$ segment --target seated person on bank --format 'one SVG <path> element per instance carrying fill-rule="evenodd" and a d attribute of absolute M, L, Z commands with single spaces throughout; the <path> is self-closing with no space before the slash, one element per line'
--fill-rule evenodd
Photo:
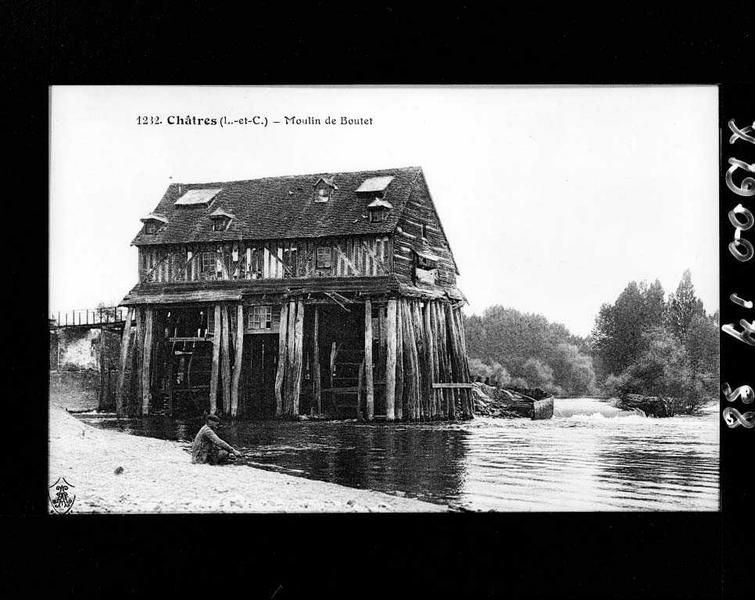
<path fill-rule="evenodd" d="M 218 416 L 210 414 L 206 416 L 206 423 L 198 432 L 193 442 L 192 449 L 192 463 L 207 463 L 215 465 L 227 463 L 230 457 L 237 457 L 242 454 L 219 437 L 214 431 L 220 426 L 220 420 Z"/>

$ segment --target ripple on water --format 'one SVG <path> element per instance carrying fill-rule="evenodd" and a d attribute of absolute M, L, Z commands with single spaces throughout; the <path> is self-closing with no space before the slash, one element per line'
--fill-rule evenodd
<path fill-rule="evenodd" d="M 620 411 L 609 404 L 592 399 L 556 400 L 557 416 L 550 420 L 476 418 L 464 423 L 364 424 L 353 421 L 285 423 L 237 423 L 223 430 L 220 435 L 243 452 L 243 464 L 359 488 L 367 488 L 480 510 L 526 511 L 719 510 L 718 413 L 713 409 L 699 416 L 654 419 Z M 199 427 L 199 422 L 164 419 L 112 420 L 86 416 L 86 420 L 95 426 L 179 441 L 186 450 Z"/>

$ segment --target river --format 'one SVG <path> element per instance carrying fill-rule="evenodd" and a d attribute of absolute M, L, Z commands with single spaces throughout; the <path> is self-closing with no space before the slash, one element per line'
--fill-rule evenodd
<path fill-rule="evenodd" d="M 243 453 L 238 463 L 359 488 L 372 489 L 471 510 L 520 511 L 714 511 L 719 509 L 719 429 L 716 405 L 705 410 L 703 415 L 656 419 L 618 410 L 604 401 L 588 398 L 556 399 L 553 420 L 476 418 L 464 423 L 403 424 L 309 421 L 295 422 L 242 422 L 224 425 L 219 434 Z M 187 449 L 201 423 L 160 417 L 125 419 L 91 415 L 78 415 L 94 426 L 178 441 Z"/>

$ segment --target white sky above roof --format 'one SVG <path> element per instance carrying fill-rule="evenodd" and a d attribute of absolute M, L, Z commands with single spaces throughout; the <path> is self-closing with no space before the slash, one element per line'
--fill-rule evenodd
<path fill-rule="evenodd" d="M 221 188 L 207 188 L 205 189 L 193 189 L 188 191 L 175 201 L 174 205 L 184 205 L 207 204 L 223 189 Z"/>
<path fill-rule="evenodd" d="M 718 98 L 715 86 L 601 87 L 260 87 L 106 86 L 84 87 L 53 86 L 51 93 L 50 250 L 50 310 L 55 311 L 119 302 L 137 280 L 137 250 L 129 244 L 141 226 L 139 218 L 153 210 L 170 183 L 244 180 L 263 177 L 302 174 L 421 166 L 461 274 L 458 282 L 469 301 L 468 314 L 494 304 L 542 314 L 581 335 L 589 333 L 601 304 L 613 301 L 630 280 L 659 279 L 667 293 L 675 289 L 685 269 L 690 267 L 695 288 L 710 313 L 718 308 Z M 224 115 L 235 118 L 257 114 L 270 116 L 373 117 L 373 126 L 299 126 L 239 127 L 137 125 L 138 115 L 218 117 Z"/>
<path fill-rule="evenodd" d="M 366 179 L 355 192 L 377 192 L 384 191 L 394 178 L 394 176 L 379 176 Z"/>

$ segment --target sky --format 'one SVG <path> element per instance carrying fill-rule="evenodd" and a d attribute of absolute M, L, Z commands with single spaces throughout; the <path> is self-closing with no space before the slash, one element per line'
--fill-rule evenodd
<path fill-rule="evenodd" d="M 708 313 L 718 309 L 717 205 L 718 201 L 718 95 L 715 86 L 605 87 L 227 87 L 136 86 L 118 87 L 53 86 L 50 93 L 50 275 L 49 306 L 51 313 L 119 302 L 137 281 L 137 250 L 129 244 L 141 227 L 140 218 L 153 211 L 169 183 L 223 181 L 283 175 L 421 166 L 461 274 L 457 283 L 470 302 L 464 312 L 477 314 L 494 304 L 542 314 L 579 335 L 588 335 L 601 304 L 614 301 L 630 280 L 660 280 L 667 293 L 673 291 L 687 268 Z M 229 121 L 256 116 L 268 125 L 219 125 L 222 115 Z M 219 124 L 167 124 L 190 116 L 217 120 Z M 321 119 L 321 124 L 286 124 L 286 117 Z M 159 117 L 160 123 L 138 124 L 139 117 Z M 340 124 L 341 117 L 355 120 L 356 124 Z"/>

